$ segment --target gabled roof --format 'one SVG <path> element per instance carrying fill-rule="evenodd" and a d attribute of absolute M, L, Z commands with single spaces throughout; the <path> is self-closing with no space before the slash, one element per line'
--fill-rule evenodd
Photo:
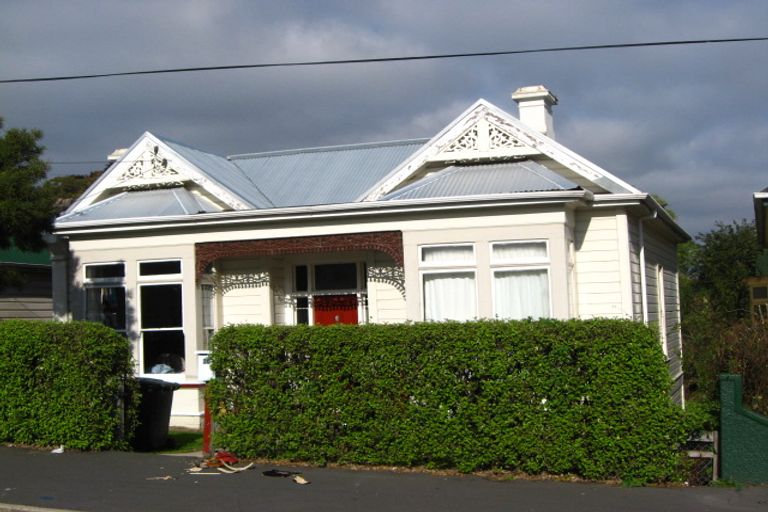
<path fill-rule="evenodd" d="M 184 187 L 197 189 L 209 197 L 212 202 L 219 205 L 219 210 L 244 210 L 272 206 L 254 184 L 234 165 L 225 159 L 145 132 L 80 198 L 69 207 L 63 217 L 79 212 L 124 192 L 159 188 Z"/>
<path fill-rule="evenodd" d="M 577 154 L 571 151 L 545 135 L 527 126 L 514 117 L 483 99 L 479 100 L 448 125 L 410 158 L 403 162 L 359 199 L 367 201 L 375 201 L 429 172 L 430 167 L 443 162 L 486 162 L 524 158 L 535 158 L 550 162 L 548 167 L 587 190 L 597 193 L 640 193 L 639 190 Z"/>
<path fill-rule="evenodd" d="M 273 205 L 279 207 L 346 203 L 354 201 L 401 162 L 422 146 L 426 139 L 336 146 L 229 156 L 230 161 L 240 169 L 263 191 Z"/>
<path fill-rule="evenodd" d="M 538 163 L 530 160 L 491 164 L 454 166 L 438 171 L 393 192 L 383 197 L 382 200 L 395 200 L 486 195 L 578 189 L 577 185 Z"/>
<path fill-rule="evenodd" d="M 596 195 L 642 194 L 639 190 L 585 159 L 481 98 L 431 139 L 384 142 L 237 155 L 225 158 L 146 132 L 57 220 L 57 224 L 135 219 L 144 220 L 149 217 L 174 217 L 227 211 L 242 212 L 394 200 L 452 198 L 580 189 Z"/>

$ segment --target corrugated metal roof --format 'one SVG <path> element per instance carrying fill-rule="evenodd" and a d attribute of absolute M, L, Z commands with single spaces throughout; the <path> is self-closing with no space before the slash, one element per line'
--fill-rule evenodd
<path fill-rule="evenodd" d="M 215 181 L 236 195 L 258 208 L 267 208 L 275 206 L 244 173 L 241 169 L 225 158 L 190 147 L 169 139 L 157 137 L 190 163 L 208 175 Z"/>
<path fill-rule="evenodd" d="M 514 193 L 577 189 L 578 185 L 562 177 L 553 171 L 536 162 L 529 160 L 513 162 L 459 166 L 450 166 L 425 177 L 385 196 L 382 200 L 399 200 Z"/>
<path fill-rule="evenodd" d="M 165 189 L 124 192 L 97 203 L 81 211 L 66 215 L 57 219 L 57 223 L 76 222 L 128 218 L 163 216 L 190 215 L 200 213 L 207 213 L 221 211 L 215 205 L 203 197 L 192 193 L 184 188 L 178 187 Z"/>
<path fill-rule="evenodd" d="M 362 144 L 232 156 L 228 158 L 242 170 L 277 207 L 343 203 L 352 202 L 423 145 L 426 139 L 369 144 Z"/>

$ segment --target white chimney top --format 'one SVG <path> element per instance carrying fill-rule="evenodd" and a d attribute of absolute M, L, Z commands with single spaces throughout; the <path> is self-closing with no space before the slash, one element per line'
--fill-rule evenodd
<path fill-rule="evenodd" d="M 558 103 L 557 97 L 542 85 L 521 87 L 511 94 L 512 99 L 518 103 L 519 113 L 519 118 L 522 122 L 531 127 L 554 139 L 554 131 L 552 113 L 552 106 Z"/>

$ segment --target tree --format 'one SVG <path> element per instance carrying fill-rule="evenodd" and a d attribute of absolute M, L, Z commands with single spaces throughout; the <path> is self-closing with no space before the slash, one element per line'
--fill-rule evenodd
<path fill-rule="evenodd" d="M 103 171 L 92 171 L 91 173 L 80 175 L 67 175 L 55 177 L 50 179 L 45 183 L 45 187 L 53 198 L 55 213 L 59 214 L 65 210 L 93 184 L 103 173 Z"/>
<path fill-rule="evenodd" d="M 756 332 L 739 325 L 749 320 L 749 292 L 745 282 L 746 277 L 754 275 L 755 263 L 760 250 L 754 223 L 743 220 L 728 224 L 716 223 L 715 228 L 696 237 L 696 241 L 680 245 L 678 249 L 682 323 L 684 346 L 684 367 L 687 387 L 690 394 L 713 400 L 717 398 L 717 379 L 719 373 L 743 366 L 742 355 L 749 351 L 736 350 L 744 344 L 751 346 Z"/>
<path fill-rule="evenodd" d="M 3 130 L 2 118 L 0 118 L 0 249 L 7 249 L 14 246 L 22 250 L 37 251 L 45 248 L 44 233 L 50 231 L 53 215 L 53 199 L 43 185 L 47 172 L 47 164 L 39 158 L 45 149 L 39 142 L 42 137 L 42 131 L 35 129 L 30 130 L 14 128 Z M 0 289 L 8 284 L 9 273 L 0 269 Z"/>

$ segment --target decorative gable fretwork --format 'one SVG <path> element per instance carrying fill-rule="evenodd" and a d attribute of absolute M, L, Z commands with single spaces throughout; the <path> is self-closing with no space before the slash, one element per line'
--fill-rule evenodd
<path fill-rule="evenodd" d="M 429 158 L 430 161 L 465 160 L 496 159 L 508 157 L 515 157 L 528 156 L 539 153 L 537 150 L 520 141 L 516 136 L 498 124 L 493 122 L 486 117 L 480 118 L 457 137 L 438 149 L 435 155 Z"/>
<path fill-rule="evenodd" d="M 168 160 L 161 154 L 159 146 L 148 141 L 144 150 L 138 158 L 123 172 L 116 177 L 115 184 L 127 190 L 135 190 L 179 186 L 188 179 L 170 164 Z"/>

